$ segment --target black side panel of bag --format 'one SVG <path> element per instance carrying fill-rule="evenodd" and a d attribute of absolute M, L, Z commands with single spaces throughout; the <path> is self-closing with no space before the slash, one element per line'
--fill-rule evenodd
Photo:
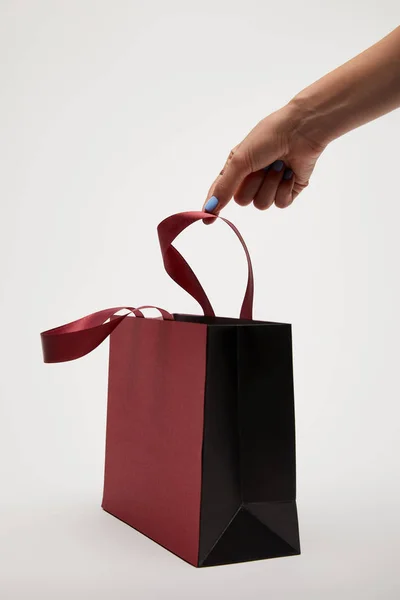
<path fill-rule="evenodd" d="M 295 443 L 291 334 L 290 325 L 273 324 L 251 325 L 222 326 L 210 325 L 208 330 L 206 389 L 204 423 L 202 493 L 200 531 L 199 566 L 207 566 L 297 554 L 300 552 L 296 506 Z"/>
<path fill-rule="evenodd" d="M 241 477 L 243 498 L 244 502 L 285 501 L 293 501 L 296 497 L 295 430 L 291 326 L 283 324 L 272 326 L 238 327 L 238 337 L 238 393 L 239 401 L 238 418 L 240 434 Z"/>

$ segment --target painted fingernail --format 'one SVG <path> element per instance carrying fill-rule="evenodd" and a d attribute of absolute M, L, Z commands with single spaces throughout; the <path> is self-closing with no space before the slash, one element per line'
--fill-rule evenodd
<path fill-rule="evenodd" d="M 213 212 L 216 208 L 217 207 L 219 202 L 217 198 L 214 196 L 212 196 L 208 201 L 205 206 L 204 209 L 206 212 Z"/>
<path fill-rule="evenodd" d="M 263 171 L 267 173 L 270 169 L 272 165 L 271 164 L 263 168 Z"/>
<path fill-rule="evenodd" d="M 284 166 L 284 162 L 281 160 L 276 160 L 272 165 L 273 170 L 277 172 L 281 172 Z"/>
<path fill-rule="evenodd" d="M 291 180 L 293 175 L 293 171 L 291 169 L 287 168 L 284 173 L 283 178 L 285 180 Z"/>

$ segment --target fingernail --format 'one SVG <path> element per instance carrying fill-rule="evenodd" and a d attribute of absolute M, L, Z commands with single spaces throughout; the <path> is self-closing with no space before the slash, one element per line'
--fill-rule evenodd
<path fill-rule="evenodd" d="M 212 196 L 208 201 L 205 206 L 204 209 L 206 212 L 213 212 L 216 208 L 217 207 L 219 202 L 217 198 L 214 196 Z"/>
<path fill-rule="evenodd" d="M 291 179 L 293 175 L 293 171 L 291 169 L 287 168 L 284 173 L 283 178 L 285 180 L 289 180 Z"/>
<path fill-rule="evenodd" d="M 280 172 L 284 166 L 284 164 L 282 160 L 276 160 L 272 165 L 273 170 L 277 172 Z"/>
<path fill-rule="evenodd" d="M 272 165 L 271 164 L 263 168 L 263 171 L 267 173 L 270 169 Z"/>

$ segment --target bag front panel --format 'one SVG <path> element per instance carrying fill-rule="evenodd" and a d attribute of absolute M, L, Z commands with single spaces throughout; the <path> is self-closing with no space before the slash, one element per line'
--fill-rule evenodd
<path fill-rule="evenodd" d="M 196 324 L 157 320 L 128 318 L 112 333 L 110 345 L 109 387 L 108 404 L 105 475 L 103 508 L 191 563 L 197 565 L 198 555 L 201 483 L 201 467 L 206 361 L 206 347 L 207 327 Z"/>

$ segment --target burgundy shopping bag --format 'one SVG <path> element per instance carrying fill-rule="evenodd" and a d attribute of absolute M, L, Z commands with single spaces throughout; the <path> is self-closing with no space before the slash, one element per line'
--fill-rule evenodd
<path fill-rule="evenodd" d="M 101 311 L 41 334 L 45 362 L 63 362 L 85 356 L 110 335 L 109 378 L 103 508 L 193 565 L 206 566 L 300 554 L 296 503 L 295 444 L 291 325 L 252 320 L 253 274 L 249 253 L 237 229 L 227 221 L 243 245 L 248 261 L 248 283 L 239 319 L 216 317 L 207 296 L 190 267 L 172 244 L 181 231 L 197 220 L 216 218 L 200 211 L 172 215 L 159 225 L 158 230 L 164 264 L 168 274 L 197 300 L 203 309 L 204 316 L 172 314 L 160 309 L 161 319 L 145 319 L 141 308 L 128 308 L 129 314 L 116 316 L 122 307 Z"/>

